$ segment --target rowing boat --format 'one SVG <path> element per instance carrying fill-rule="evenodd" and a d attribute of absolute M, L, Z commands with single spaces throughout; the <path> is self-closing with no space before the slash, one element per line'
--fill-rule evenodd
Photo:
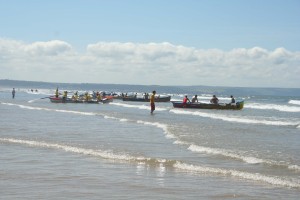
<path fill-rule="evenodd" d="M 80 100 L 82 99 L 75 100 L 71 98 L 54 97 L 49 97 L 50 101 L 50 102 L 55 103 L 86 103 L 90 104 L 107 103 L 111 102 L 114 100 L 111 98 L 105 98 L 100 101 L 94 100 L 95 99 L 90 100 L 86 101 L 88 100 Z"/>
<path fill-rule="evenodd" d="M 239 110 L 243 109 L 244 105 L 244 101 L 237 102 L 236 104 L 219 104 L 201 103 L 191 103 L 183 104 L 183 102 L 181 101 L 172 101 L 174 109 L 175 108 L 183 108 L 200 109 L 214 109 L 231 110 Z"/>

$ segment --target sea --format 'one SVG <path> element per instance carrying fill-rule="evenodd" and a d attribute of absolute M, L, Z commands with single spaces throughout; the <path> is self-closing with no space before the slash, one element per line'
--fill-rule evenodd
<path fill-rule="evenodd" d="M 196 86 L 146 86 L 140 85 L 76 84 L 8 81 L 1 81 L 0 89 L 0 199 L 137 199 L 141 200 L 164 199 L 215 199 L 300 199 L 300 89 L 212 87 Z M 245 102 L 243 110 L 206 110 L 173 108 L 172 102 L 156 103 L 154 114 L 150 114 L 150 104 L 143 102 L 130 102 L 117 99 L 108 104 L 73 104 L 51 103 L 48 97 L 54 95 L 57 86 L 61 92 L 67 90 L 71 96 L 75 91 L 83 92 L 102 91 L 115 94 L 125 93 L 141 95 L 146 92 L 151 93 L 153 89 L 160 95 L 171 95 L 171 101 L 182 100 L 186 94 L 191 99 L 196 93 L 200 102 L 208 102 L 214 93 L 222 103 L 230 103 L 230 95 L 234 95 L 236 100 Z M 12 98 L 12 88 L 16 88 L 16 97 Z"/>

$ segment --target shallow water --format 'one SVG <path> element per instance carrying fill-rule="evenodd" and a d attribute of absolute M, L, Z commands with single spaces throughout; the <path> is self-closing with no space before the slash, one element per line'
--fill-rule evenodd
<path fill-rule="evenodd" d="M 210 110 L 193 110 L 173 109 L 171 103 L 156 103 L 155 115 L 150 115 L 150 109 L 147 103 L 115 101 L 109 104 L 51 104 L 48 99 L 40 99 L 52 92 L 51 88 L 32 93 L 23 88 L 17 90 L 16 99 L 11 99 L 10 89 L 2 88 L 0 94 L 0 155 L 0 191 L 2 199 L 202 199 L 298 199 L 300 194 L 300 97 L 262 96 L 238 96 L 236 100 L 245 100 L 245 107 L 242 111 Z M 199 100 L 205 102 L 209 100 L 209 96 L 199 94 Z M 181 99 L 183 95 L 171 94 L 173 99 Z M 225 102 L 230 100 L 225 96 L 220 96 L 220 100 Z M 161 92 L 169 94 L 173 90 Z"/>

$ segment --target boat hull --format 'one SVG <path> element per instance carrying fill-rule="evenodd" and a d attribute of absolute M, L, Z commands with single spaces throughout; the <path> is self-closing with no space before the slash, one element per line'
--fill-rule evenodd
<path fill-rule="evenodd" d="M 213 109 L 230 110 L 239 110 L 243 109 L 244 105 L 244 101 L 237 102 L 236 105 L 226 104 L 217 104 L 199 103 L 190 103 L 184 104 L 180 101 L 175 101 L 171 103 L 173 103 L 173 107 L 176 108 L 183 108 L 200 109 Z"/>
<path fill-rule="evenodd" d="M 56 98 L 57 97 L 50 97 L 50 102 L 55 103 L 86 103 L 90 104 L 107 103 L 111 102 L 114 100 L 111 98 L 106 98 L 100 101 L 94 100 L 88 100 L 90 101 L 82 100 L 74 100 L 69 98 L 65 99 L 64 99 L 60 97 Z"/>

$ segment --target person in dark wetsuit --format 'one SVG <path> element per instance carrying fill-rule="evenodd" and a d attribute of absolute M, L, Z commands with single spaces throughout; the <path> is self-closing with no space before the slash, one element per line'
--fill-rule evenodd
<path fill-rule="evenodd" d="M 152 95 L 150 97 L 150 102 L 151 112 L 149 113 L 153 114 L 153 112 L 155 109 L 155 96 L 156 92 L 155 89 L 152 93 Z"/>
<path fill-rule="evenodd" d="M 15 92 L 16 94 L 15 88 L 13 88 L 12 93 L 12 97 L 14 100 L 15 96 Z"/>
<path fill-rule="evenodd" d="M 217 99 L 216 95 L 213 95 L 213 97 L 210 101 L 210 103 L 214 104 L 218 104 L 219 102 L 218 97 Z"/>
<path fill-rule="evenodd" d="M 233 96 L 231 94 L 230 98 L 231 96 L 231 100 L 230 105 L 236 105 L 236 102 Z"/>

